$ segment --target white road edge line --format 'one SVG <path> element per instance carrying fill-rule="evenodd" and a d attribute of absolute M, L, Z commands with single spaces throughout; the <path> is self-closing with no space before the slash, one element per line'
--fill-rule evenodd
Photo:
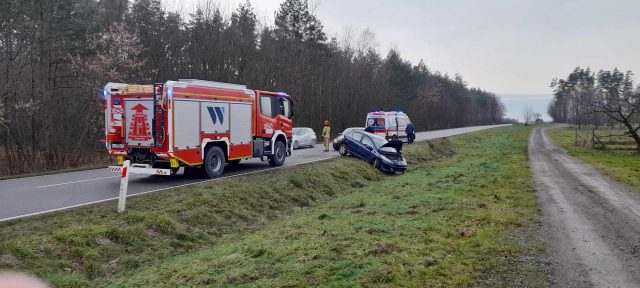
<path fill-rule="evenodd" d="M 48 185 L 40 186 L 36 188 L 45 188 L 57 186 L 72 184 L 85 182 L 98 180 L 114 178 L 121 177 L 119 176 L 107 176 L 109 177 L 104 177 L 89 179 L 76 181 L 60 183 Z"/>
<path fill-rule="evenodd" d="M 335 155 L 329 157 L 320 159 L 297 163 L 289 165 L 265 169 L 231 175 L 218 178 L 205 180 L 168 187 L 151 190 L 128 195 L 128 198 L 171 189 L 184 187 L 215 181 L 237 177 L 260 173 L 268 171 L 274 170 L 306 164 L 328 160 L 339 157 Z M 49 213 L 71 209 L 110 201 L 117 200 L 119 197 L 113 197 L 105 199 L 68 206 L 42 211 L 31 213 L 0 219 L 0 222 L 3 222 L 20 219 Z"/>
<path fill-rule="evenodd" d="M 339 157 L 339 155 L 335 155 L 326 158 L 308 161 L 285 166 L 271 168 L 248 172 L 212 179 L 162 188 L 151 190 L 129 195 L 128 197 L 132 197 L 156 192 L 171 189 L 195 185 L 203 183 L 221 180 L 236 177 L 250 175 L 283 168 L 292 167 L 305 164 L 323 161 Z M 31 213 L 0 219 L 0 222 L 4 222 L 29 217 L 40 215 L 48 213 L 66 210 L 86 206 L 115 200 L 119 197 L 113 197 L 106 199 L 100 200 L 79 204 L 43 211 Z M 447 136 L 440 136 L 430 139 L 426 139 L 415 142 L 420 142 L 424 141 L 470 133 L 496 128 L 507 126 L 512 126 L 509 124 L 505 124 L 501 125 L 497 125 L 493 127 L 488 127 L 462 133 L 458 133 Z M 478 128 L 482 126 L 476 127 L 466 127 L 469 128 Z M 460 129 L 459 127 L 454 129 Z"/>

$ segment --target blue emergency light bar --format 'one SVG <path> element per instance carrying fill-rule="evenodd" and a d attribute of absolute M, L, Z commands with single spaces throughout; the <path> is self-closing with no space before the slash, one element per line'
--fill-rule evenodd
<path fill-rule="evenodd" d="M 167 90 L 167 94 L 169 98 L 172 98 L 174 94 L 174 92 L 173 87 L 168 87 Z"/>

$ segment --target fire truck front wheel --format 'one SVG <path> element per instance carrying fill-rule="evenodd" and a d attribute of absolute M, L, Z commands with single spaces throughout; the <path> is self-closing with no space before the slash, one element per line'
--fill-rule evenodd
<path fill-rule="evenodd" d="M 286 148 L 284 142 L 280 141 L 276 141 L 274 148 L 274 153 L 271 157 L 269 162 L 271 166 L 281 166 L 284 164 L 286 155 Z"/>
<path fill-rule="evenodd" d="M 223 151 L 220 147 L 216 146 L 212 146 L 207 150 L 202 167 L 204 174 L 212 179 L 221 175 L 224 169 L 226 160 L 225 161 L 225 156 Z"/>

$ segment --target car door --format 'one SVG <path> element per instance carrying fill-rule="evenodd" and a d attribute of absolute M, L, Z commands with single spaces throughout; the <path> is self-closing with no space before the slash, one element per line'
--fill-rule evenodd
<path fill-rule="evenodd" d="M 308 141 L 307 138 L 308 138 L 307 131 L 306 129 L 301 129 L 299 138 L 297 139 L 299 148 L 300 147 L 304 147 L 306 146 Z"/>
<path fill-rule="evenodd" d="M 361 154 L 360 158 L 368 162 L 372 162 L 371 161 L 375 156 L 374 149 L 375 151 L 375 146 L 372 139 L 369 136 L 365 135 L 362 137 L 361 146 Z"/>
<path fill-rule="evenodd" d="M 307 145 L 312 146 L 316 145 L 315 144 L 316 138 L 315 132 L 310 128 L 308 128 L 307 131 Z"/>
<path fill-rule="evenodd" d="M 303 136 L 300 130 L 300 128 L 294 128 L 293 131 L 293 136 L 292 141 L 296 144 L 294 144 L 296 149 L 302 145 L 301 141 Z"/>
<path fill-rule="evenodd" d="M 403 117 L 397 119 L 398 125 L 398 135 L 401 137 L 406 137 L 407 135 L 406 130 L 408 122 L 408 118 Z"/>
<path fill-rule="evenodd" d="M 363 136 L 363 133 L 361 133 L 355 132 L 357 133 L 353 133 L 349 136 L 344 136 L 349 138 L 346 142 L 348 147 L 349 153 L 353 156 L 359 158 L 361 157 L 361 142 L 360 142 Z"/>

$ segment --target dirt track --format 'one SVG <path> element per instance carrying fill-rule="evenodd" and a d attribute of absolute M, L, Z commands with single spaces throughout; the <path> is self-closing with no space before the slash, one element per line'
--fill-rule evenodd
<path fill-rule="evenodd" d="M 535 128 L 529 140 L 529 156 L 544 217 L 544 221 L 541 236 L 549 245 L 550 283 L 556 287 L 640 287 L 640 192 L 631 189 L 604 176 L 589 166 L 576 160 L 550 140 L 545 132 L 546 128 Z"/>

